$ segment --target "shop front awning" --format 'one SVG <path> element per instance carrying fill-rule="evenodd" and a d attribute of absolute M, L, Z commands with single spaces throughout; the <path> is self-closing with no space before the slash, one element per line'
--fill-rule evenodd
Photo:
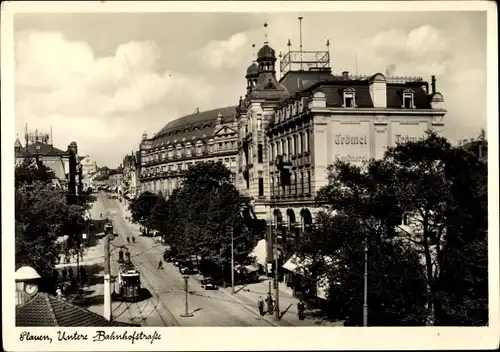
<path fill-rule="evenodd" d="M 251 253 L 250 256 L 254 258 L 256 263 L 260 264 L 260 265 L 264 266 L 266 265 L 267 257 L 267 248 L 266 239 L 261 239 Z"/>
<path fill-rule="evenodd" d="M 295 274 L 305 276 L 309 266 L 312 264 L 313 260 L 311 257 L 307 258 L 300 259 L 295 253 L 289 259 L 283 266 L 283 268 Z M 330 282 L 327 275 L 322 275 L 317 279 L 316 286 L 316 297 L 323 299 L 327 299 L 328 291 L 330 286 Z M 326 265 L 334 265 L 334 260 L 329 256 L 324 256 L 323 259 Z"/>
<path fill-rule="evenodd" d="M 308 266 L 312 264 L 313 261 L 312 258 L 303 258 L 303 259 L 298 257 L 297 254 L 293 254 L 284 264 L 282 267 L 287 270 L 297 274 L 304 275 L 306 270 Z"/>

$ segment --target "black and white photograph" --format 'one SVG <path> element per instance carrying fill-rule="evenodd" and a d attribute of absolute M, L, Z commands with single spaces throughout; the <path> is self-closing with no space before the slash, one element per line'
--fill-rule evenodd
<path fill-rule="evenodd" d="M 451 343 L 466 340 L 465 334 L 444 328 L 483 328 L 486 335 L 499 328 L 498 245 L 498 136 L 496 10 L 492 2 L 445 1 L 441 2 L 351 2 L 325 3 L 286 2 L 117 2 L 23 2 L 2 4 L 2 166 L 3 322 L 12 321 L 2 340 L 12 339 L 16 350 L 80 349 L 118 348 L 122 350 L 142 349 L 243 348 L 247 340 L 266 350 L 266 340 L 274 339 L 275 348 L 338 348 L 334 336 L 349 336 L 358 350 L 361 346 L 354 336 L 378 328 L 433 328 Z M 163 328 L 268 327 L 236 333 L 202 329 L 200 334 Z M 392 330 L 383 330 L 384 342 L 365 343 L 362 348 L 389 347 Z M 417 330 L 393 337 L 419 339 Z"/>

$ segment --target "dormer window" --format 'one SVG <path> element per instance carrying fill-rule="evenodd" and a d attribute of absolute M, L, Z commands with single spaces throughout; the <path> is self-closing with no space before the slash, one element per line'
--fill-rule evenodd
<path fill-rule="evenodd" d="M 415 108 L 414 101 L 414 94 L 413 90 L 409 89 L 403 92 L 403 101 L 402 108 L 409 109 L 413 109 Z"/>
<path fill-rule="evenodd" d="M 348 88 L 343 91 L 343 107 L 351 108 L 355 108 L 356 107 L 355 100 L 355 90 L 352 88 Z"/>

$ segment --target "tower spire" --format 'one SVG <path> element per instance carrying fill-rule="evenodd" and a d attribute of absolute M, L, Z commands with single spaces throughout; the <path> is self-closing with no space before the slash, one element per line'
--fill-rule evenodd
<path fill-rule="evenodd" d="M 266 21 L 264 24 L 264 28 L 265 40 L 264 44 L 268 44 L 268 40 L 267 27 L 268 25 Z"/>
<path fill-rule="evenodd" d="M 301 16 L 298 17 L 299 21 L 299 25 L 300 43 L 300 52 L 301 60 L 300 69 L 303 70 L 303 55 L 302 38 L 302 21 L 303 17 Z"/>

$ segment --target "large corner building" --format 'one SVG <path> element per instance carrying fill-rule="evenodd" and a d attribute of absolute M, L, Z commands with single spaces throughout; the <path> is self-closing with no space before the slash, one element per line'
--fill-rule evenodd
<path fill-rule="evenodd" d="M 250 200 L 254 215 L 267 221 L 267 260 L 272 259 L 272 243 L 277 241 L 283 261 L 291 256 L 302 235 L 313 225 L 320 207 L 315 204 L 315 197 L 319 189 L 327 184 L 327 167 L 338 160 L 360 164 L 372 158 L 381 158 L 386 148 L 399 142 L 412 141 L 424 138 L 426 130 L 442 131 L 444 124 L 443 96 L 437 91 L 434 75 L 430 84 L 419 77 L 387 77 L 380 73 L 367 76 L 356 76 L 347 72 L 331 73 L 329 43 L 324 51 L 293 51 L 289 50 L 280 61 L 280 78 L 277 77 L 275 50 L 266 42 L 246 71 L 246 94 L 240 98 L 237 106 L 195 113 L 170 122 L 152 138 L 143 135 L 140 151 L 141 168 L 140 177 L 142 191 L 162 192 L 167 197 L 182 181 L 183 171 L 198 161 L 221 160 L 234 172 L 236 186 Z"/>
<path fill-rule="evenodd" d="M 226 107 L 207 111 L 200 112 L 197 108 L 195 113 L 171 121 L 150 139 L 144 133 L 140 147 L 140 171 L 139 176 L 142 192 L 147 191 L 164 194 L 167 198 L 173 190 L 181 185 L 184 172 L 191 166 L 199 162 L 212 161 L 222 161 L 232 172 L 235 178 L 237 170 L 237 163 L 236 158 L 238 151 L 237 141 L 238 135 L 236 124 L 235 107 Z"/>
<path fill-rule="evenodd" d="M 268 262 L 272 257 L 272 243 L 276 241 L 285 261 L 292 254 L 302 235 L 314 222 L 320 207 L 315 204 L 315 197 L 319 189 L 327 184 L 327 167 L 338 160 L 360 164 L 372 158 L 381 158 L 388 146 L 393 146 L 397 143 L 424 138 L 426 130 L 442 131 L 444 124 L 443 96 L 436 91 L 436 82 L 433 76 L 431 86 L 420 77 L 386 77 L 379 72 L 369 76 L 354 76 L 346 72 L 333 74 L 330 67 L 330 55 L 327 42 L 327 50 L 312 52 L 296 52 L 289 50 L 280 61 L 281 79 L 276 78 L 276 56 L 275 51 L 266 43 L 258 52 L 256 61 L 249 66 L 246 73 L 247 92 L 237 107 L 239 170 L 241 177 L 237 187 L 251 199 L 254 212 L 258 217 L 268 222 Z"/>

